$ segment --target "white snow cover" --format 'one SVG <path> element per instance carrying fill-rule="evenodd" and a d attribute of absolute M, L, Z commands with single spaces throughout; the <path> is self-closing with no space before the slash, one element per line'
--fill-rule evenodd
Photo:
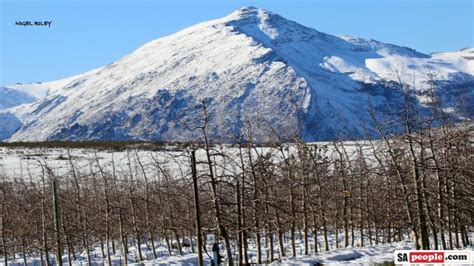
<path fill-rule="evenodd" d="M 421 90 L 426 89 L 429 87 L 426 83 L 428 75 L 434 75 L 435 80 L 449 80 L 450 74 L 463 73 L 470 75 L 468 78 L 472 78 L 474 74 L 474 49 L 468 49 L 455 52 L 434 54 L 428 58 L 405 57 L 399 56 L 392 56 L 384 58 L 366 59 L 366 66 L 380 77 L 384 79 L 393 80 L 397 81 L 397 72 L 402 76 L 402 80 L 406 83 L 413 86 L 417 89 Z"/>
<path fill-rule="evenodd" d="M 413 244 L 408 241 L 403 241 L 390 244 L 381 245 L 371 245 L 363 247 L 353 247 L 336 249 L 326 252 L 320 252 L 316 255 L 301 256 L 295 257 L 290 256 L 283 258 L 281 263 L 277 261 L 267 265 L 283 266 L 284 265 L 307 265 L 309 266 L 322 264 L 325 265 L 374 265 L 393 262 L 394 254 L 395 250 L 412 250 Z M 145 265 L 149 266 L 182 265 L 197 265 L 197 254 L 189 252 L 191 248 L 185 247 L 182 256 L 178 255 L 176 250 L 172 250 L 173 256 L 167 256 L 167 249 L 164 243 L 159 243 L 157 249 L 158 259 L 152 259 L 153 255 L 144 243 L 141 248 L 143 256 L 151 259 L 138 263 L 134 263 L 135 257 L 132 253 L 136 251 L 136 247 L 132 246 L 130 252 L 128 259 L 128 265 Z M 99 245 L 95 245 L 92 254 L 92 262 L 101 266 L 104 262 Z M 249 242 L 249 261 L 256 264 L 256 252 L 254 242 Z M 85 254 L 77 254 L 78 260 L 73 262 L 72 265 L 84 265 L 88 263 Z M 112 265 L 121 265 L 120 252 L 115 255 L 111 256 Z M 19 266 L 23 265 L 23 259 L 19 257 L 14 261 L 8 261 L 8 266 Z M 29 257 L 28 261 L 31 265 L 40 264 L 40 257 Z M 303 245 L 302 241 L 297 240 L 297 251 L 299 255 L 303 250 Z M 203 257 L 205 265 L 210 265 L 210 257 L 204 252 Z M 264 247 L 262 251 L 264 259 L 269 249 Z M 330 235 L 330 241 L 332 244 L 335 240 L 334 235 Z M 284 245 L 289 253 L 290 249 L 289 243 Z M 205 249 L 210 253 L 211 247 L 209 244 Z M 274 247 L 275 255 L 278 256 L 278 248 Z M 67 261 L 67 256 L 63 256 L 63 262 Z M 53 255 L 50 259 L 54 260 Z M 223 245 L 220 249 L 223 250 Z"/>
<path fill-rule="evenodd" d="M 81 76 L 89 73 L 93 71 L 89 71 L 89 72 L 79 75 L 69 77 L 55 81 L 43 82 L 30 83 L 24 84 L 20 83 L 8 85 L 6 87 L 13 90 L 23 92 L 32 96 L 36 98 L 43 98 L 50 94 L 62 89 L 68 85 Z"/>
<path fill-rule="evenodd" d="M 130 54 L 107 66 L 63 80 L 36 85 L 15 85 L 15 89 L 47 95 L 28 105 L 21 105 L 4 111 L 16 116 L 24 125 L 10 137 L 10 141 L 39 141 L 49 139 L 66 139 L 71 140 L 98 139 L 191 140 L 196 138 L 196 133 L 189 130 L 190 124 L 203 118 L 198 104 L 204 100 L 210 112 L 211 138 L 227 141 L 234 141 L 247 121 L 260 125 L 261 135 L 271 139 L 270 132 L 276 132 L 281 136 L 291 136 L 298 132 L 308 141 L 341 137 L 340 131 L 350 137 L 362 137 L 366 134 L 365 125 L 368 120 L 368 93 L 375 107 L 385 108 L 400 101 L 398 93 L 389 82 L 395 80 L 394 73 L 404 71 L 404 81 L 420 91 L 426 90 L 426 70 L 430 70 L 436 81 L 445 81 L 454 88 L 448 93 L 458 96 L 467 92 L 471 100 L 474 81 L 472 63 L 472 49 L 449 53 L 426 55 L 409 48 L 354 37 L 329 35 L 298 24 L 266 10 L 246 6 L 223 18 L 198 24 L 171 35 L 149 42 Z M 419 94 L 420 101 L 426 104 L 430 99 Z M 456 87 L 464 87 L 461 94 Z"/>

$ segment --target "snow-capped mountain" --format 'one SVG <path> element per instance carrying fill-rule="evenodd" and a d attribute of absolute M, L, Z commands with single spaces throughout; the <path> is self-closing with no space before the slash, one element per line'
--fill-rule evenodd
<path fill-rule="evenodd" d="M 238 10 L 223 18 L 198 24 L 166 37 L 149 42 L 132 53 L 109 65 L 61 81 L 45 83 L 48 93 L 33 102 L 0 111 L 0 124 L 9 121 L 10 127 L 0 129 L 7 133 L 0 137 L 12 141 L 67 140 L 122 140 L 126 139 L 183 141 L 194 139 L 199 133 L 191 129 L 202 123 L 203 113 L 200 103 L 205 103 L 208 112 L 211 138 L 223 141 L 233 141 L 250 123 L 254 136 L 274 138 L 276 134 L 284 138 L 298 133 L 307 141 L 337 138 L 359 138 L 371 133 L 369 105 L 378 110 L 396 108 L 401 99 L 397 84 L 398 76 L 415 90 L 421 107 L 431 101 L 425 92 L 430 88 L 429 76 L 447 99 L 444 108 L 457 115 L 458 98 L 462 97 L 468 104 L 468 113 L 461 116 L 467 118 L 473 113 L 474 63 L 474 49 L 466 49 L 457 52 L 426 55 L 409 48 L 354 37 L 329 35 L 304 26 L 262 9 L 247 7 Z M 13 89 L 19 91 L 32 85 L 16 85 Z"/>

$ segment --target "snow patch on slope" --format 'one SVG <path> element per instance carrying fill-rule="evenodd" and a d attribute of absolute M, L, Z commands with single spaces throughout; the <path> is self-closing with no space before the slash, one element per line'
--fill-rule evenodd
<path fill-rule="evenodd" d="M 469 62 L 461 57 L 460 56 L 444 55 L 440 55 L 430 58 L 415 58 L 395 56 L 383 58 L 366 59 L 366 66 L 372 71 L 376 73 L 381 79 L 396 81 L 400 77 L 403 83 L 405 83 L 414 88 L 422 91 L 428 89 L 430 85 L 428 81 L 430 76 L 432 76 L 434 80 L 449 80 L 451 75 L 458 73 L 463 73 L 468 74 L 467 79 L 472 79 L 472 73 L 474 70 L 470 68 L 473 62 Z M 448 60 L 443 60 L 442 57 L 450 59 Z"/>
<path fill-rule="evenodd" d="M 433 54 L 432 57 L 434 60 L 438 60 L 444 62 L 448 64 L 453 68 L 461 72 L 464 72 L 471 75 L 474 75 L 474 48 L 466 48 L 459 51 L 452 52 L 438 53 Z"/>
<path fill-rule="evenodd" d="M 51 93 L 57 92 L 57 91 L 62 89 L 75 80 L 86 73 L 70 77 L 55 81 L 43 82 L 29 83 L 23 84 L 19 83 L 5 86 L 8 88 L 23 92 L 33 96 L 37 98 L 42 98 L 46 96 Z"/>

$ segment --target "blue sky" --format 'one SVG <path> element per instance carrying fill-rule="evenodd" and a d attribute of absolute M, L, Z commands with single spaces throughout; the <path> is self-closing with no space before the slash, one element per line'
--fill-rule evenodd
<path fill-rule="evenodd" d="M 205 1 L 193 0 L 115 0 L 55 1 L 41 0 L 1 0 L 0 69 L 0 84 L 21 83 L 53 80 L 84 72 L 110 63 L 131 52 L 148 41 L 170 34 L 199 22 L 224 16 L 241 6 L 255 6 L 267 9 L 299 23 L 329 34 L 344 34 L 375 39 L 381 41 L 410 47 L 426 53 L 454 50 L 474 46 L 473 26 L 474 22 L 474 0 L 268 0 L 254 1 L 232 0 L 209 0 Z M 51 27 L 29 27 L 15 26 L 15 22 L 24 20 L 35 21 L 53 21 Z"/>

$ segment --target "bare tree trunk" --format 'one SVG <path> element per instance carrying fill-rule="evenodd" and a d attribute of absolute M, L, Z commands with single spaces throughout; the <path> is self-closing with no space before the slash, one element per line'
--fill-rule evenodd
<path fill-rule="evenodd" d="M 72 245 L 68 231 L 68 220 L 65 216 L 63 208 L 61 208 L 61 220 L 63 221 L 62 225 L 66 243 L 68 259 L 68 265 L 71 266 L 72 266 L 72 257 L 74 253 L 74 249 L 73 249 Z"/>
<path fill-rule="evenodd" d="M 270 228 L 269 233 L 270 231 L 269 238 L 269 250 L 270 248 L 269 261 L 270 263 L 274 261 L 274 236 L 273 231 L 270 226 Z"/>
<path fill-rule="evenodd" d="M 216 222 L 220 231 L 220 235 L 224 238 L 227 258 L 228 258 L 228 265 L 233 266 L 232 255 L 232 251 L 231 249 L 229 236 L 221 217 L 220 208 L 217 189 L 217 180 L 214 174 L 213 163 L 211 157 L 210 149 L 207 132 L 208 120 L 209 119 L 206 107 L 203 102 L 202 106 L 204 113 L 204 117 L 205 121 L 202 128 L 204 140 L 206 156 L 209 173 L 210 181 L 211 179 L 212 199 L 213 205 L 215 213 Z"/>
<path fill-rule="evenodd" d="M 52 189 L 53 195 L 52 195 L 54 219 L 55 228 L 56 240 L 57 252 L 56 256 L 58 265 L 62 265 L 62 255 L 63 251 L 62 248 L 61 234 L 60 203 L 60 198 L 58 186 L 56 177 L 52 177 Z"/>
<path fill-rule="evenodd" d="M 312 152 L 311 157 L 311 158 L 315 171 L 316 185 L 317 201 L 319 213 L 318 213 L 321 224 L 323 231 L 324 249 L 325 251 L 329 251 L 329 245 L 328 234 L 327 221 L 325 209 L 323 202 L 321 176 L 321 170 L 319 164 L 320 164 L 317 160 L 317 147 L 314 147 L 314 155 Z"/>
<path fill-rule="evenodd" d="M 364 226 L 363 207 L 364 197 L 363 178 L 367 173 L 366 174 L 364 170 L 361 171 L 363 171 L 360 177 L 359 178 L 359 188 L 360 192 L 359 199 L 359 219 L 360 239 L 360 246 L 363 247 L 364 245 L 364 234 L 365 236 L 364 230 Z M 360 153 L 361 160 L 363 160 L 362 153 L 362 151 L 358 152 Z"/>
<path fill-rule="evenodd" d="M 129 153 L 127 151 L 127 157 L 129 168 L 129 176 L 130 180 L 129 181 L 130 183 L 128 189 L 129 194 L 129 198 L 132 214 L 132 221 L 136 239 L 137 243 L 138 258 L 136 258 L 136 262 L 143 261 L 143 258 L 141 248 L 141 234 L 140 230 L 138 226 L 136 209 L 135 205 L 133 184 L 134 180 L 133 174 L 131 166 L 131 162 Z"/>
<path fill-rule="evenodd" d="M 290 220 L 291 220 L 290 233 L 292 251 L 292 255 L 296 258 L 296 245 L 295 238 L 296 222 L 296 218 L 297 214 L 296 211 L 296 207 L 293 183 L 294 182 L 293 178 L 292 167 L 291 163 L 288 158 L 288 156 L 286 156 L 282 146 L 280 144 L 279 149 L 279 150 L 286 168 L 285 170 L 288 176 L 287 175 L 287 180 L 289 188 L 289 199 L 291 215 Z"/>
<path fill-rule="evenodd" d="M 8 254 L 6 236 L 6 227 L 5 229 L 6 224 L 5 219 L 6 221 L 6 215 L 8 212 L 5 199 L 6 199 L 6 190 L 4 190 L 0 189 L 1 194 L 0 209 L 1 210 L 0 217 L 0 228 L 1 238 L 2 250 L 4 258 L 4 266 L 8 266 Z"/>
<path fill-rule="evenodd" d="M 308 223 L 307 204 L 307 197 L 306 186 L 304 182 L 302 192 L 303 196 L 302 200 L 303 216 L 303 224 L 304 244 L 304 255 L 308 255 L 309 253 L 308 230 L 309 232 Z"/>
<path fill-rule="evenodd" d="M 146 173 L 145 168 L 140 159 L 137 151 L 135 149 L 135 152 L 136 158 L 142 172 L 143 178 L 144 176 L 145 186 L 145 221 L 147 226 L 148 236 L 150 240 L 152 248 L 152 252 L 155 259 L 157 258 L 154 239 L 154 233 L 152 227 L 153 227 L 150 218 L 150 204 L 149 185 L 148 178 Z"/>
<path fill-rule="evenodd" d="M 253 160 L 251 149 L 251 145 L 249 144 L 248 146 L 248 159 L 250 167 L 252 177 L 253 187 L 253 208 L 254 228 L 256 236 L 257 259 L 257 263 L 260 264 L 262 263 L 261 257 L 262 253 L 261 248 L 261 237 L 260 233 L 259 216 L 258 218 L 259 213 L 258 192 L 257 174 L 256 173 Z M 250 143 L 251 143 L 252 139 L 251 134 L 249 134 L 249 143 Z"/>
<path fill-rule="evenodd" d="M 115 166 L 114 155 L 112 152 L 112 167 L 113 185 L 115 200 L 116 198 L 119 214 L 119 228 L 120 240 L 122 245 L 123 261 L 124 265 L 128 265 L 128 249 L 127 238 L 124 227 L 123 207 L 119 193 L 117 182 L 116 170 Z"/>
<path fill-rule="evenodd" d="M 83 247 L 86 252 L 88 263 L 91 264 L 90 250 L 89 246 L 88 235 L 87 217 L 86 216 L 84 207 L 81 205 L 83 204 L 81 194 L 81 189 L 75 167 L 72 161 L 69 149 L 68 150 L 68 158 L 70 165 L 74 183 L 76 195 L 75 201 L 76 209 L 78 213 L 78 220 L 80 224 L 82 231 L 82 241 Z"/>
<path fill-rule="evenodd" d="M 178 251 L 181 256 L 183 255 L 181 242 L 180 237 L 177 231 L 178 230 L 174 230 L 175 237 L 178 249 Z"/>
<path fill-rule="evenodd" d="M 112 263 L 110 253 L 110 243 L 111 239 L 110 226 L 110 213 L 111 211 L 109 194 L 108 187 L 108 181 L 106 176 L 99 162 L 99 160 L 97 154 L 95 154 L 95 160 L 104 183 L 103 190 L 103 191 L 105 198 L 105 224 L 106 238 L 105 243 L 106 241 L 107 259 L 108 265 L 112 265 Z M 112 241 L 113 243 L 113 238 Z"/>
<path fill-rule="evenodd" d="M 195 150 L 191 150 L 191 167 L 192 171 L 194 199 L 195 211 L 197 243 L 198 253 L 198 265 L 201 266 L 203 265 L 202 244 L 202 235 L 201 218 L 199 197 L 198 186 L 196 163 L 196 157 Z"/>
<path fill-rule="evenodd" d="M 334 143 L 334 146 L 339 155 L 339 169 L 342 188 L 343 201 L 342 212 L 343 217 L 344 237 L 344 247 L 348 247 L 349 245 L 349 232 L 348 211 L 348 193 L 345 175 L 345 167 L 344 163 L 343 154 L 339 149 L 336 143 Z"/>
<path fill-rule="evenodd" d="M 292 253 L 293 257 L 296 257 L 296 244 L 295 240 L 296 220 L 296 208 L 295 208 L 293 187 L 291 183 L 290 185 L 290 198 L 291 214 L 292 214 L 290 218 L 291 220 L 290 234 L 291 242 Z"/>
<path fill-rule="evenodd" d="M 242 229 L 239 234 L 242 238 L 243 243 L 242 244 L 243 248 L 242 252 L 245 264 L 249 264 L 248 255 L 248 251 L 247 253 L 248 247 L 247 237 L 245 209 L 244 203 L 245 201 L 245 172 L 241 174 L 241 200 L 240 198 L 241 204 L 240 208 L 241 210 L 241 221 L 240 221 Z M 242 149 L 240 145 L 239 150 L 239 154 L 241 167 L 243 171 L 244 171 L 246 167 L 244 162 Z"/>
<path fill-rule="evenodd" d="M 22 238 L 22 254 L 24 265 L 27 266 L 28 264 L 27 259 L 28 253 L 27 255 L 26 245 L 26 241 L 24 235 Z M 6 262 L 6 259 L 5 260 Z"/>
<path fill-rule="evenodd" d="M 278 229 L 278 236 L 280 259 L 281 259 L 286 256 L 285 252 L 283 234 L 284 234 L 280 219 L 280 217 L 277 211 L 275 211 L 275 213 Z"/>
<path fill-rule="evenodd" d="M 46 211 L 46 185 L 45 180 L 44 165 L 41 164 L 42 170 L 42 185 L 41 206 L 42 227 L 42 238 L 43 250 L 45 254 L 46 266 L 51 266 L 51 263 L 49 259 L 49 251 L 47 233 Z"/>
<path fill-rule="evenodd" d="M 414 148 L 413 143 L 410 135 L 409 140 L 410 152 L 411 150 L 412 158 L 413 183 L 415 188 L 416 194 L 416 201 L 418 212 L 418 220 L 420 235 L 421 243 L 421 247 L 424 251 L 429 249 L 429 242 L 428 229 L 426 219 L 425 210 L 423 206 L 424 198 L 423 198 L 421 181 L 418 163 Z"/>
<path fill-rule="evenodd" d="M 235 188 L 237 215 L 237 220 L 238 240 L 237 246 L 238 250 L 238 265 L 242 265 L 243 263 L 243 258 L 242 254 L 243 242 L 241 231 L 242 231 L 241 210 L 241 206 L 240 187 L 239 179 L 236 182 Z"/>
<path fill-rule="evenodd" d="M 8 255 L 7 246 L 5 232 L 4 226 L 5 228 L 4 219 L 2 215 L 0 218 L 1 225 L 2 239 L 2 249 L 4 257 L 4 266 L 8 266 Z"/>
<path fill-rule="evenodd" d="M 167 232 L 165 232 L 165 240 L 167 247 L 169 256 L 171 256 L 172 255 L 171 248 L 170 240 Z"/>
<path fill-rule="evenodd" d="M 339 209 L 336 209 L 334 223 L 335 240 L 336 248 L 337 250 L 339 247 Z"/>
<path fill-rule="evenodd" d="M 425 161 L 425 150 L 423 142 L 423 138 L 420 142 L 420 161 L 421 165 L 420 169 L 421 175 L 421 188 L 422 194 L 424 201 L 424 206 L 426 207 L 428 222 L 429 220 L 429 226 L 431 227 L 431 231 L 433 235 L 434 249 L 437 250 L 439 249 L 438 244 L 438 234 L 435 221 L 433 215 L 434 217 L 433 211 L 428 201 L 428 189 L 426 183 L 426 181 L 427 177 L 424 169 L 427 168 Z M 422 138 L 424 137 L 422 134 Z"/>
<path fill-rule="evenodd" d="M 317 221 L 317 217 L 316 213 L 313 213 L 313 228 L 314 246 L 314 250 L 313 254 L 317 254 L 318 252 L 318 230 Z"/>

